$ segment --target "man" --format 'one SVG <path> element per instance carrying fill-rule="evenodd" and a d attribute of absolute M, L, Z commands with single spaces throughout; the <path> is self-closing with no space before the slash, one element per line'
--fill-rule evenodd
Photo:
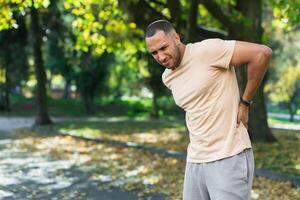
<path fill-rule="evenodd" d="M 266 46 L 257 44 L 239 41 L 215 39 L 209 39 L 196 43 L 182 44 L 179 36 L 169 22 L 164 20 L 158 20 L 148 26 L 145 33 L 145 39 L 148 49 L 158 63 L 166 67 L 162 77 L 163 82 L 171 91 L 176 104 L 186 111 L 186 124 L 189 131 L 190 142 L 187 151 L 187 160 L 183 190 L 183 200 L 250 200 L 254 169 L 254 161 L 251 143 L 247 131 L 248 125 L 249 107 L 255 92 L 264 76 L 272 54 L 272 50 Z M 247 63 L 248 80 L 244 93 L 240 96 L 234 68 Z"/>

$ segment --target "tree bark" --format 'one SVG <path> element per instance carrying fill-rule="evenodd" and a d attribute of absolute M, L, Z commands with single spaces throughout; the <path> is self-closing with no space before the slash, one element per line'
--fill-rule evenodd
<path fill-rule="evenodd" d="M 175 25 L 177 31 L 182 32 L 182 23 L 179 13 L 181 13 L 181 5 L 179 0 L 167 0 L 167 5 L 171 15 L 171 18 Z"/>
<path fill-rule="evenodd" d="M 46 89 L 46 75 L 43 61 L 42 57 L 42 53 L 41 49 L 42 41 L 39 22 L 38 13 L 36 9 L 32 6 L 30 11 L 31 25 L 32 39 L 34 56 L 35 74 L 37 82 L 36 91 L 37 114 L 35 121 L 35 124 L 40 125 L 52 124 L 50 118 L 48 114 L 47 92 Z"/>
<path fill-rule="evenodd" d="M 261 43 L 262 39 L 263 30 L 261 26 L 262 20 L 262 1 L 260 0 L 255 1 L 249 0 L 239 0 L 237 5 L 237 9 L 245 16 L 245 20 L 243 24 L 243 29 L 238 28 L 239 26 L 236 27 L 240 30 L 235 29 L 235 36 L 241 35 L 241 40 L 244 40 L 252 42 Z M 271 130 L 268 125 L 267 118 L 267 113 L 263 89 L 265 84 L 265 80 L 263 80 L 256 92 L 256 94 L 254 99 L 254 103 L 250 110 L 249 132 L 251 137 L 254 141 L 263 141 L 272 142 L 277 140 L 272 134 Z M 243 90 L 245 87 L 245 83 L 247 79 L 247 76 L 245 72 L 242 72 L 240 78 L 239 76 L 240 84 Z M 246 70 L 245 66 L 243 70 Z M 244 90 L 240 94 L 242 95 Z M 239 34 L 236 33 L 239 32 Z"/>
<path fill-rule="evenodd" d="M 162 95 L 163 92 L 162 92 L 165 88 L 162 83 L 161 78 L 161 74 L 163 73 L 164 69 L 163 67 L 158 64 L 154 60 L 151 56 L 147 55 L 148 65 L 148 69 L 150 73 L 149 81 L 149 85 L 151 90 L 153 94 L 152 100 L 153 104 L 153 109 L 151 113 L 151 116 L 155 118 L 158 118 L 159 116 L 159 109 L 160 109 L 157 101 L 158 97 Z"/>
<path fill-rule="evenodd" d="M 190 3 L 188 19 L 187 28 L 187 41 L 190 42 L 196 42 L 198 37 L 197 36 L 197 24 L 198 8 L 198 4 L 199 4 L 198 0 L 191 0 Z"/>
<path fill-rule="evenodd" d="M 159 118 L 159 108 L 157 100 L 158 99 L 157 96 L 156 92 L 153 93 L 153 99 L 152 97 L 153 103 L 153 109 L 151 115 L 153 118 Z"/>
<path fill-rule="evenodd" d="M 224 34 L 217 31 L 216 32 L 204 29 L 198 26 L 195 38 L 202 40 L 203 39 L 213 37 L 228 38 L 253 42 L 261 43 L 262 39 L 262 29 L 261 25 L 262 17 L 262 0 L 255 1 L 249 0 L 237 0 L 237 4 L 236 8 L 229 8 L 240 12 L 243 16 L 243 20 L 237 20 L 229 14 L 224 12 L 219 4 L 213 0 L 199 0 L 208 10 L 212 16 L 222 23 L 228 30 L 228 37 Z M 251 107 L 250 114 L 249 130 L 251 138 L 256 141 L 267 141 L 271 142 L 276 140 L 272 134 L 267 122 L 267 115 L 263 91 L 265 81 L 263 81 L 257 90 L 253 106 Z M 142 4 L 146 1 L 138 1 L 128 0 L 126 1 L 119 1 L 122 6 L 128 10 L 133 19 L 141 29 L 145 30 L 146 26 L 153 21 L 159 19 L 168 19 L 160 13 L 157 15 L 157 11 Z M 243 68 L 237 70 L 237 74 L 241 93 L 242 96 L 247 80 L 246 69 L 244 66 Z M 195 14 L 194 7 L 190 7 L 190 22 L 190 30 L 195 23 L 192 18 Z M 196 3 L 192 0 L 191 4 Z M 168 20 L 175 20 L 172 18 Z M 173 14 L 173 11 L 169 12 Z M 188 37 L 191 39 L 192 36 Z"/>
<path fill-rule="evenodd" d="M 295 112 L 293 108 L 293 104 L 294 103 L 290 102 L 288 103 L 288 107 L 290 115 L 289 121 L 292 122 L 294 121 L 294 116 Z"/>
<path fill-rule="evenodd" d="M 252 42 L 261 43 L 263 30 L 261 26 L 262 16 L 262 1 L 260 0 L 255 1 L 249 0 L 237 0 L 237 4 L 236 9 L 243 15 L 243 19 L 239 21 L 234 21 L 224 14 L 216 2 L 208 0 L 201 0 L 212 15 L 221 22 L 224 26 L 228 27 L 228 32 L 229 38 L 238 40 L 242 40 Z M 254 99 L 254 103 L 250 110 L 250 114 L 249 127 L 250 138 L 255 141 L 263 141 L 272 142 L 277 140 L 273 135 L 268 125 L 267 118 L 267 114 L 264 95 L 263 90 L 265 83 L 263 80 L 257 91 Z M 246 67 L 242 67 L 240 68 L 236 68 L 236 71 L 239 84 L 240 92 L 242 96 L 247 82 L 247 76 Z"/>
<path fill-rule="evenodd" d="M 6 69 L 5 78 L 5 84 L 4 99 L 4 110 L 6 111 L 10 111 L 10 79 L 7 71 Z"/>
<path fill-rule="evenodd" d="M 71 80 L 69 78 L 65 78 L 65 84 L 63 96 L 64 99 L 70 99 L 71 95 Z"/>

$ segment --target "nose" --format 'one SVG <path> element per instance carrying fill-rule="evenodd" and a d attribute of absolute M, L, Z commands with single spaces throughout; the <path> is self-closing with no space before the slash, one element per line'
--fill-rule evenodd
<path fill-rule="evenodd" d="M 164 63 L 165 59 L 166 61 L 166 56 L 162 53 L 158 53 L 158 60 L 160 63 Z"/>

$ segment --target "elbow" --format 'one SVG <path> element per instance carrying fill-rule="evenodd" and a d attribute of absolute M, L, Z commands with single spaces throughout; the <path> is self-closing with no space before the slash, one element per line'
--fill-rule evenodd
<path fill-rule="evenodd" d="M 269 63 L 272 56 L 272 49 L 264 45 L 261 45 L 261 47 L 258 51 L 256 56 L 256 60 L 257 64 L 260 63 L 261 63 L 261 65 L 266 67 L 267 68 Z"/>
<path fill-rule="evenodd" d="M 267 46 L 263 45 L 262 48 L 262 49 L 261 53 L 263 57 L 269 61 L 271 59 L 273 52 L 271 48 Z"/>

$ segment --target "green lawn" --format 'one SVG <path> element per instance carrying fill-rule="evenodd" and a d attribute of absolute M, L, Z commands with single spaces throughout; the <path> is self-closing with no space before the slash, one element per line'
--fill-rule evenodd
<path fill-rule="evenodd" d="M 289 121 L 289 119 L 286 119 L 278 117 L 268 117 L 268 123 L 271 125 L 278 124 L 293 125 L 300 125 L 300 120 L 298 119 L 296 120 L 295 118 L 293 122 Z"/>
<path fill-rule="evenodd" d="M 144 98 L 120 99 L 114 99 L 111 97 L 95 98 L 95 114 L 91 115 L 85 113 L 84 107 L 82 102 L 80 98 L 76 99 L 58 99 L 48 98 L 48 111 L 50 116 L 61 117 L 86 117 L 90 116 L 97 117 L 118 116 L 137 117 L 145 118 L 150 117 L 150 114 L 153 110 L 152 103 L 152 99 L 148 98 Z M 11 96 L 11 106 L 12 110 L 9 112 L 0 112 L 0 116 L 34 116 L 36 112 L 35 99 L 31 98 L 27 98 L 20 96 Z M 159 104 L 165 110 L 159 112 L 160 117 L 167 117 L 172 116 L 178 114 L 179 108 L 176 107 L 172 99 L 163 97 L 158 100 Z"/>

